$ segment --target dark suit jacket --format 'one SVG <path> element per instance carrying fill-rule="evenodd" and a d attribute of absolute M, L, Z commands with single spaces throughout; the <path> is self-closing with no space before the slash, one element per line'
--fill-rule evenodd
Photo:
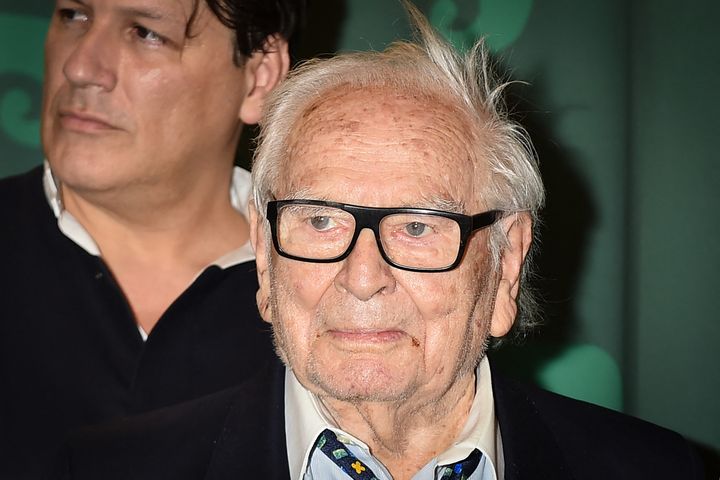
<path fill-rule="evenodd" d="M 248 478 L 289 479 L 284 428 L 284 368 L 278 363 L 239 387 L 197 400 L 79 433 L 70 440 L 58 464 L 58 478 L 79 480 L 102 479 L 234 480 Z M 497 416 L 502 434 L 506 480 L 532 479 L 673 480 L 702 479 L 702 469 L 696 455 L 681 436 L 658 426 L 593 405 L 517 384 L 493 371 L 493 385 Z"/>

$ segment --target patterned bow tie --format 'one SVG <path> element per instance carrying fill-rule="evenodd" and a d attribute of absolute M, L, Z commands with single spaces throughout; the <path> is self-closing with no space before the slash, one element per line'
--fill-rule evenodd
<path fill-rule="evenodd" d="M 369 467 L 362 462 L 348 449 L 346 445 L 339 441 L 335 433 L 329 429 L 325 429 L 319 436 L 314 448 L 322 452 L 331 460 L 350 478 L 357 480 L 378 480 L 378 478 Z M 466 480 L 477 468 L 481 458 L 481 453 L 476 449 L 464 460 L 452 465 L 440 467 L 438 479 L 442 480 Z"/>
<path fill-rule="evenodd" d="M 441 474 L 439 477 L 440 480 L 467 480 L 473 472 L 477 469 L 482 455 L 479 450 L 474 449 L 466 459 L 453 465 L 441 467 L 443 469 Z"/>
<path fill-rule="evenodd" d="M 346 474 L 351 478 L 357 480 L 378 480 L 378 477 L 374 474 L 370 468 L 365 465 L 341 442 L 337 438 L 334 432 L 326 428 L 320 435 L 316 443 L 315 448 L 321 451 L 339 467 Z"/>

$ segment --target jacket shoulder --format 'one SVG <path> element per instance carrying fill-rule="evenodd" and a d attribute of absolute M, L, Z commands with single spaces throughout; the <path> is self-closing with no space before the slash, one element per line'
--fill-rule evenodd
<path fill-rule="evenodd" d="M 47 223 L 53 216 L 52 211 L 46 199 L 42 183 L 43 167 L 39 166 L 23 174 L 0 179 L 0 224 L 4 226 L 5 233 L 10 233 L 14 238 L 19 236 L 19 246 L 23 246 L 21 242 L 40 234 Z"/>
<path fill-rule="evenodd" d="M 0 209 L 5 205 L 9 206 L 17 203 L 18 199 L 26 197 L 30 194 L 37 198 L 38 193 L 42 194 L 42 186 L 43 166 L 38 166 L 24 173 L 3 178 L 0 179 Z"/>
<path fill-rule="evenodd" d="M 88 479 L 149 479 L 171 478 L 179 480 L 203 478 L 216 444 L 222 433 L 226 417 L 238 395 L 238 387 L 187 402 L 129 417 L 125 417 L 103 424 L 80 429 L 69 436 L 60 454 L 56 467 L 56 478 L 81 480 Z"/>
<path fill-rule="evenodd" d="M 122 479 L 147 480 L 169 479 L 176 480 L 225 480 L 241 478 L 258 478 L 277 479 L 288 478 L 284 412 L 284 365 L 276 359 L 258 369 L 257 374 L 235 387 L 190 401 L 80 430 L 70 436 L 59 456 L 54 469 L 54 478 L 81 480 L 118 480 Z"/>
<path fill-rule="evenodd" d="M 701 463 L 697 454 L 690 445 L 681 435 L 652 423 L 593 404 L 518 383 L 498 376 L 494 381 L 497 402 L 498 396 L 517 408 L 523 408 L 542 425 L 542 431 L 557 446 L 570 472 L 577 478 L 598 478 L 633 479 L 637 478 L 672 479 L 703 479 Z M 514 429 L 523 428 L 506 419 Z M 508 409 L 505 417 L 513 414 Z"/>

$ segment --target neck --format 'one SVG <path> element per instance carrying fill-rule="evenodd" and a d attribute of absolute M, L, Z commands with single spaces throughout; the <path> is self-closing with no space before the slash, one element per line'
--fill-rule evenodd
<path fill-rule="evenodd" d="M 229 191 L 232 173 L 231 167 L 219 178 L 199 178 L 190 185 L 179 187 L 171 182 L 173 187 L 135 187 L 118 192 L 78 192 L 61 184 L 61 190 L 64 206 L 89 233 L 98 246 L 106 263 L 126 296 L 139 324 L 149 333 L 169 305 L 183 292 L 202 269 L 215 260 L 246 243 L 249 236 L 248 221 L 231 205 Z"/>
<path fill-rule="evenodd" d="M 461 433 L 473 403 L 475 392 L 475 383 L 474 372 L 470 372 L 455 382 L 449 389 L 438 396 L 411 401 L 405 400 L 393 403 L 381 402 L 344 402 L 326 398 L 320 398 L 333 417 L 339 427 L 367 443 L 373 456 L 382 462 L 396 480 L 409 479 L 432 459 L 449 448 Z"/>
<path fill-rule="evenodd" d="M 220 237 L 224 229 L 233 228 L 230 243 L 244 243 L 247 239 L 247 221 L 231 206 L 229 192 L 232 176 L 232 165 L 204 173 L 182 182 L 177 179 L 168 179 L 162 182 L 124 186 L 116 189 L 98 191 L 76 190 L 64 184 L 60 186 L 64 208 L 72 214 L 90 234 L 104 253 L 118 243 L 125 250 L 132 249 L 141 254 L 144 250 L 152 254 L 155 259 L 167 257 L 186 257 L 189 251 L 208 249 L 207 237 Z M 217 257 L 226 252 L 219 251 Z M 238 231 L 238 224 L 243 227 Z"/>

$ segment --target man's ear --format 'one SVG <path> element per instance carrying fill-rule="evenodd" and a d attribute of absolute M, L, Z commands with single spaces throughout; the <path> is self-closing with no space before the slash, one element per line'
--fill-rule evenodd
<path fill-rule="evenodd" d="M 267 37 L 262 51 L 256 51 L 247 59 L 244 66 L 245 72 L 245 82 L 247 90 L 246 96 L 239 112 L 239 118 L 245 124 L 256 124 L 260 119 L 263 105 L 267 96 L 280 82 L 288 73 L 290 62 L 287 41 L 278 35 L 272 35 Z"/>
<path fill-rule="evenodd" d="M 521 212 L 505 218 L 502 227 L 506 232 L 507 243 L 501 254 L 500 263 L 500 278 L 497 290 L 491 324 L 490 332 L 493 337 L 501 337 L 507 334 L 511 328 L 517 315 L 517 301 L 520 285 L 522 267 L 532 242 L 532 220 L 529 212 Z"/>
<path fill-rule="evenodd" d="M 270 248 L 265 244 L 264 221 L 257 211 L 253 200 L 249 205 L 250 227 L 250 242 L 256 256 L 256 263 L 259 288 L 256 297 L 257 305 L 261 316 L 267 323 L 272 323 L 271 313 L 269 304 L 270 294 L 270 278 L 268 261 L 267 256 L 267 248 Z"/>

